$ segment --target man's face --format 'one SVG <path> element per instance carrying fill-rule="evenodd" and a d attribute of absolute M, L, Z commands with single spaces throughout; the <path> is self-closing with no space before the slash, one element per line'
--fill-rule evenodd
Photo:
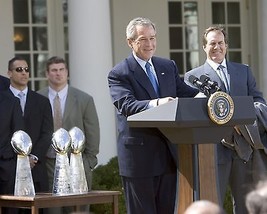
<path fill-rule="evenodd" d="M 14 61 L 9 71 L 8 70 L 8 75 L 10 79 L 11 83 L 12 86 L 20 90 L 22 90 L 27 87 L 27 86 L 29 79 L 29 70 L 27 62 L 23 60 L 18 60 Z"/>
<path fill-rule="evenodd" d="M 225 43 L 225 39 L 223 33 L 219 31 L 212 31 L 208 33 L 206 37 L 207 38 L 207 42 L 206 46 L 203 47 L 204 51 L 206 52 L 207 58 L 219 64 L 222 62 L 225 57 L 228 45 Z"/>
<path fill-rule="evenodd" d="M 136 26 L 136 31 L 137 35 L 135 40 L 130 39 L 128 40 L 128 44 L 133 50 L 139 58 L 145 61 L 148 61 L 154 54 L 156 50 L 156 33 L 152 26 Z"/>
<path fill-rule="evenodd" d="M 68 72 L 68 71 L 64 63 L 59 63 L 55 64 L 52 64 L 50 65 L 48 71 L 47 69 L 46 75 L 51 86 L 60 87 L 62 87 L 66 85 L 67 84 Z"/>

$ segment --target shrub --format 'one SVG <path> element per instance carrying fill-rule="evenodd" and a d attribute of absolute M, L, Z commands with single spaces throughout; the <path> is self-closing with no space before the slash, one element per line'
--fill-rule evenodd
<path fill-rule="evenodd" d="M 119 191 L 123 193 L 119 196 L 119 213 L 122 214 L 126 213 L 125 202 L 124 198 L 122 185 L 121 178 L 119 174 L 118 164 L 118 160 L 117 157 L 113 157 L 106 165 L 100 165 L 94 169 L 93 174 L 92 189 L 95 190 L 110 190 Z M 110 204 L 92 204 L 94 205 L 90 205 L 90 210 L 92 213 L 99 214 L 109 214 L 113 213 L 112 210 L 112 205 Z"/>

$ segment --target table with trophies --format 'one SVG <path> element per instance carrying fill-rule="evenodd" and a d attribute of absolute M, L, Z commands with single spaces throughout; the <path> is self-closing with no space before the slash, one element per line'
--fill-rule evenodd
<path fill-rule="evenodd" d="M 14 150 L 17 154 L 17 163 L 14 195 L 0 195 L 0 214 L 2 214 L 2 207 L 30 208 L 32 214 L 38 214 L 40 208 L 59 207 L 72 206 L 76 207 L 76 211 L 79 211 L 79 207 L 82 205 L 108 203 L 113 203 L 113 213 L 118 213 L 118 196 L 122 193 L 119 191 L 106 191 L 96 190 L 88 191 L 87 181 L 85 175 L 82 157 L 82 152 L 84 148 L 85 137 L 82 131 L 79 128 L 75 127 L 68 131 L 62 128 L 53 133 L 52 141 L 52 145 L 56 152 L 56 162 L 55 167 L 52 193 L 35 193 L 29 160 L 31 157 L 32 142 L 28 134 L 21 130 L 14 133 L 11 140 L 11 144 Z"/>

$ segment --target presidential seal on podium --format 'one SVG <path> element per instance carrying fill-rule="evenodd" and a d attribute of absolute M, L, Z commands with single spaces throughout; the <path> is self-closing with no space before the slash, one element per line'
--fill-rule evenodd
<path fill-rule="evenodd" d="M 230 95 L 229 95 L 226 93 L 221 91 L 217 91 L 210 96 L 208 100 L 208 114 L 211 120 L 217 124 L 222 125 L 222 124 L 226 124 L 232 118 L 234 111 L 234 104 L 233 100 Z"/>

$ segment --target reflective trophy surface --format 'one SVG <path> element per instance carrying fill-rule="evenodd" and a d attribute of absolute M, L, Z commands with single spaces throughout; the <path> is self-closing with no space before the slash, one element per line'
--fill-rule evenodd
<path fill-rule="evenodd" d="M 79 127 L 73 127 L 69 132 L 69 134 L 71 138 L 71 150 L 70 163 L 70 167 L 71 177 L 70 175 L 71 181 L 71 187 L 72 193 L 79 194 L 88 192 L 88 186 L 84 169 L 83 159 L 82 156 L 82 152 L 84 149 L 85 138 L 84 134 L 81 129 L 77 128 Z"/>
<path fill-rule="evenodd" d="M 32 147 L 32 143 L 31 139 L 27 133 L 21 130 L 19 130 L 14 133 L 11 139 L 11 144 L 14 150 L 17 154 L 17 164 L 16 173 L 15 184 L 14 195 L 19 196 L 33 196 L 35 195 L 35 191 L 33 183 L 32 175 L 30 166 L 29 157 Z"/>
<path fill-rule="evenodd" d="M 57 131 L 53 133 L 52 140 L 52 147 L 55 149 L 56 153 L 56 160 L 54 172 L 54 177 L 52 194 L 57 195 L 66 195 L 71 193 L 70 184 L 70 172 L 69 163 L 68 152 L 70 148 L 70 143 L 71 143 L 69 134 L 65 129 L 61 128 L 57 130 Z"/>

